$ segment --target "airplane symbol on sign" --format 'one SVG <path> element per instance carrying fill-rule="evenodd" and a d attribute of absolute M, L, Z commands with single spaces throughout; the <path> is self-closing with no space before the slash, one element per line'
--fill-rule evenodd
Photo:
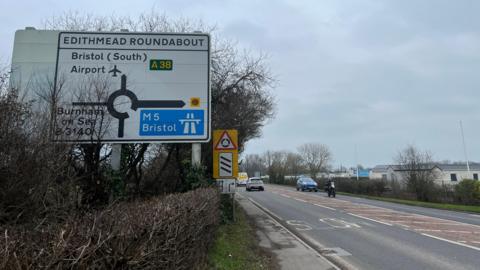
<path fill-rule="evenodd" d="M 116 65 L 114 65 L 114 68 L 107 73 L 113 73 L 113 77 L 117 77 L 117 73 L 122 73 L 119 69 L 118 70 Z"/>

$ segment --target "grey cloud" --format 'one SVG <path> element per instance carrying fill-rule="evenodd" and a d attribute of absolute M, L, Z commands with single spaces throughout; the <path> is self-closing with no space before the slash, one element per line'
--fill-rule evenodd
<path fill-rule="evenodd" d="M 140 1 L 134 8 L 148 11 L 152 6 L 168 15 L 204 20 L 208 23 L 218 25 L 222 36 L 238 41 L 239 46 L 270 54 L 270 67 L 279 82 L 275 92 L 279 103 L 277 118 L 265 127 L 263 137 L 249 142 L 246 149 L 247 153 L 260 153 L 266 150 L 284 149 L 293 150 L 302 143 L 315 141 L 328 144 L 334 153 L 336 164 L 354 165 L 354 146 L 358 147 L 360 163 L 368 165 L 391 162 L 394 155 L 409 142 L 422 148 L 431 150 L 438 159 L 461 160 L 462 155 L 458 121 L 463 120 L 469 154 L 472 159 L 480 161 L 480 145 L 475 142 L 475 135 L 480 133 L 478 106 L 480 82 L 480 31 L 480 0 L 435 0 L 415 1 L 393 0 L 297 1 L 292 0 L 276 1 L 193 1 L 183 0 L 171 2 Z M 5 23 L 0 28 L 1 39 L 13 43 L 13 32 L 17 28 L 40 23 L 41 19 L 60 13 L 67 7 L 88 7 L 91 13 L 104 14 L 107 7 L 112 7 L 116 14 L 129 14 L 129 4 L 116 5 L 114 1 L 104 1 L 95 6 L 91 0 L 85 4 L 78 2 L 74 5 L 52 1 L 47 9 L 33 0 L 25 4 L 16 4 L 11 12 L 5 15 Z M 10 47 L 2 44 L 0 55 L 11 56 Z M 24 9 L 23 5 L 38 6 L 38 12 Z"/>

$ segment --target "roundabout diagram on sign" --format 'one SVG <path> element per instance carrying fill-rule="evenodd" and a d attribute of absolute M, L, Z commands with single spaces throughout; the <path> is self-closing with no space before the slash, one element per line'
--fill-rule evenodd
<path fill-rule="evenodd" d="M 140 108 L 181 108 L 185 106 L 185 103 L 181 100 L 138 100 L 138 99 L 134 92 L 126 88 L 127 82 L 127 76 L 122 74 L 121 79 L 121 88 L 111 93 L 108 98 L 106 102 L 73 102 L 72 105 L 75 106 L 106 106 L 108 111 L 112 117 L 118 119 L 118 137 L 121 138 L 124 136 L 125 119 L 129 118 L 128 112 L 118 112 L 114 105 L 117 98 L 124 96 L 130 100 L 131 104 L 130 110 L 131 109 L 135 111 Z"/>

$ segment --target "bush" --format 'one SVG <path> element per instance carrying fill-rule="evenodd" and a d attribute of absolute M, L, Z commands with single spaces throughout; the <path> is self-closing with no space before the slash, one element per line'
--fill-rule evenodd
<path fill-rule="evenodd" d="M 68 155 L 70 149 L 69 145 L 49 143 L 47 124 L 44 115 L 32 112 L 29 104 L 18 101 L 18 92 L 13 90 L 0 95 L 0 224 L 11 223 L 19 223 L 31 220 L 36 217 L 44 218 L 47 213 L 53 209 L 64 211 L 74 208 L 77 200 L 77 194 L 74 171 L 68 166 L 69 160 Z"/>
<path fill-rule="evenodd" d="M 386 188 L 386 182 L 382 180 L 360 180 L 344 178 L 338 178 L 334 180 L 338 191 L 352 193 L 356 194 L 373 195 L 378 196 L 385 192 Z M 324 182 L 326 181 L 321 181 Z"/>
<path fill-rule="evenodd" d="M 234 202 L 232 198 L 231 194 L 221 194 L 220 198 L 220 208 L 221 224 L 228 224 L 233 222 L 234 220 L 233 212 Z"/>
<path fill-rule="evenodd" d="M 480 203 L 480 182 L 476 180 L 466 179 L 465 179 L 461 181 L 455 186 L 455 200 L 463 204 L 469 204 L 471 205 Z"/>
<path fill-rule="evenodd" d="M 204 267 L 208 248 L 212 245 L 216 229 L 219 223 L 219 198 L 217 190 L 204 188 L 181 194 L 175 194 L 164 197 L 141 201 L 115 204 L 106 209 L 79 217 L 73 217 L 61 224 L 38 224 L 35 229 L 12 227 L 1 228 L 0 243 L 0 269 L 198 269 Z"/>
<path fill-rule="evenodd" d="M 180 189 L 181 192 L 183 192 L 195 189 L 202 187 L 206 187 L 211 186 L 215 184 L 211 178 L 205 177 L 206 173 L 206 168 L 202 166 L 192 166 L 190 160 L 183 160 L 183 170 L 185 173 L 184 182 Z"/>

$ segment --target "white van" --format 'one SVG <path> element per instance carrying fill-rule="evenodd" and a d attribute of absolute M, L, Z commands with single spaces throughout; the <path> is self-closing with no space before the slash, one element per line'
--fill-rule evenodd
<path fill-rule="evenodd" d="M 248 179 L 248 174 L 245 172 L 240 172 L 238 173 L 237 182 L 237 186 L 246 186 L 247 181 L 249 178 Z"/>

